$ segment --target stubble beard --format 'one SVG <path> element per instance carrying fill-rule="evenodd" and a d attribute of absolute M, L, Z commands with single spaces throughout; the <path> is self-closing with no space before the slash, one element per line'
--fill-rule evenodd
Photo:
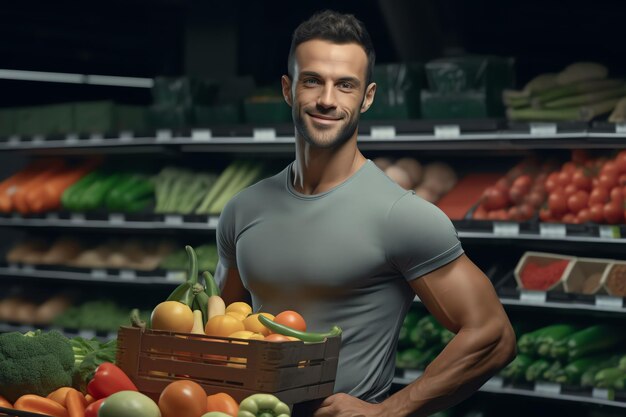
<path fill-rule="evenodd" d="M 355 132 L 358 126 L 359 117 L 359 113 L 355 112 L 354 116 L 342 125 L 336 133 L 336 129 L 330 129 L 326 131 L 319 130 L 313 131 L 307 124 L 305 120 L 305 111 L 298 106 L 294 106 L 292 112 L 293 119 L 295 127 L 299 135 L 309 144 L 315 147 L 325 149 L 334 148 L 338 148 L 348 142 Z"/>

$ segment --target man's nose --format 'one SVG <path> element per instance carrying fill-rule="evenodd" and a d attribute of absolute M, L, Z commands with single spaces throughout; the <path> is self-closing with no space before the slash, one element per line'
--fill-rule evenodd
<path fill-rule="evenodd" d="M 317 101 L 318 106 L 325 108 L 332 108 L 336 107 L 336 101 L 334 85 L 330 84 L 325 84 L 321 91 Z"/>

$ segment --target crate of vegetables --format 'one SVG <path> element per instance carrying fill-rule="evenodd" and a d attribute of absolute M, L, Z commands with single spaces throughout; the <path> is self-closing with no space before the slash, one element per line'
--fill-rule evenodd
<path fill-rule="evenodd" d="M 575 257 L 557 254 L 538 252 L 526 252 L 519 261 L 514 271 L 514 275 L 519 288 L 522 289 L 539 291 L 564 290 L 564 279 L 569 273 L 575 262 Z"/>
<path fill-rule="evenodd" d="M 117 363 L 133 381 L 140 391 L 155 399 L 169 383 L 177 379 L 190 379 L 200 384 L 209 395 L 224 391 L 239 401 L 252 394 L 261 392 L 274 394 L 285 403 L 294 404 L 326 397 L 333 393 L 339 353 L 340 336 L 330 337 L 321 342 L 309 343 L 294 341 L 275 342 L 262 340 L 252 340 L 143 329 L 139 327 L 120 327 L 118 334 Z"/>

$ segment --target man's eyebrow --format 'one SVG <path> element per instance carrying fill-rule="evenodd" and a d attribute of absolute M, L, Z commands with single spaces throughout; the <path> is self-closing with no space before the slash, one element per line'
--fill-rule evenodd
<path fill-rule="evenodd" d="M 355 77 L 345 76 L 347 77 L 342 77 L 338 79 L 338 82 L 349 82 L 353 84 L 357 87 L 358 87 L 362 84 L 361 83 L 359 79 Z M 300 78 L 307 76 L 319 78 L 323 78 L 322 77 L 319 73 L 312 71 L 303 71 L 299 74 Z"/>

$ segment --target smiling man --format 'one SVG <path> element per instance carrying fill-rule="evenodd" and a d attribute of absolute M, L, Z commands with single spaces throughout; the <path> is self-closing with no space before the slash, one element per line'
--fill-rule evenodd
<path fill-rule="evenodd" d="M 370 38 L 362 23 L 352 16 L 326 11 L 313 16 L 295 30 L 288 61 L 289 75 L 282 76 L 282 91 L 287 104 L 292 107 L 296 145 L 295 160 L 279 173 L 242 191 L 227 204 L 220 218 L 217 235 L 220 262 L 216 274 L 224 287 L 223 296 L 227 302 L 242 300 L 250 293 L 254 309 L 275 313 L 285 310 L 298 310 L 306 319 L 310 331 L 326 331 L 334 324 L 344 329 L 334 394 L 324 400 L 314 416 L 426 416 L 464 400 L 515 356 L 515 335 L 488 278 L 465 255 L 452 223 L 438 208 L 394 183 L 357 149 L 358 116 L 370 108 L 377 89 L 371 78 L 375 55 Z M 431 313 L 456 336 L 418 379 L 392 396 L 388 394 L 394 374 L 396 345 L 400 326 L 416 294 Z"/>

